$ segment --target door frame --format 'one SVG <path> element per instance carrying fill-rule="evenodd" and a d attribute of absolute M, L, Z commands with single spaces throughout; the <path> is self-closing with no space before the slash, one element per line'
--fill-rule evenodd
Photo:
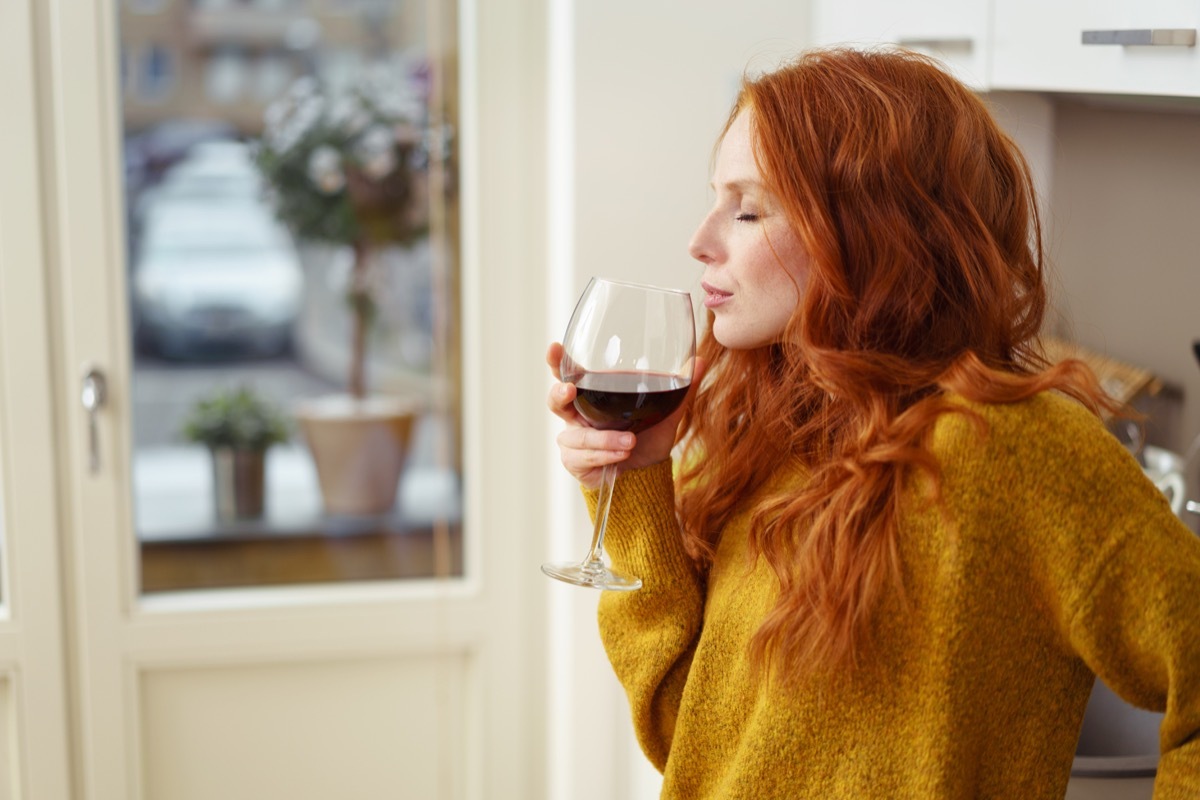
<path fill-rule="evenodd" d="M 545 794 L 544 587 L 535 568 L 543 553 L 546 519 L 544 451 L 526 444 L 543 433 L 544 367 L 524 357 L 544 348 L 544 146 L 544 2 L 462 0 L 459 6 L 462 103 L 464 429 L 466 576 L 463 580 L 286 589 L 252 589 L 147 599 L 139 598 L 130 494 L 130 364 L 118 138 L 120 127 L 115 0 L 81 4 L 68 0 L 22 0 L 35 6 L 31 23 L 37 56 L 30 84 L 42 100 L 39 110 L 46 269 L 53 417 L 57 424 L 56 479 L 66 588 L 65 637 L 69 651 L 77 796 L 94 800 L 137 800 L 144 797 L 139 683 L 148 671 L 168 668 L 281 663 L 355 657 L 462 654 L 467 663 L 466 775 L 451 794 L 480 799 L 486 791 L 535 799 Z M 82 369 L 92 363 L 107 372 L 110 404 L 97 422 L 102 465 L 94 474 L 87 468 L 88 421 L 77 402 Z M 403 637 L 379 637 L 379 631 L 404 631 Z"/>
<path fill-rule="evenodd" d="M 39 162 L 40 140 L 34 40 L 33 0 L 14 0 L 0 5 L 0 92 L 8 112 L 0 143 L 0 321 L 0 587 L 4 601 L 0 609 L 0 705 L 5 713 L 0 720 L 0 798 L 41 798 L 67 800 L 71 792 L 66 665 L 62 631 L 63 607 L 55 482 L 52 371 L 44 274 L 38 267 L 45 255 L 42 222 L 43 193 Z"/>

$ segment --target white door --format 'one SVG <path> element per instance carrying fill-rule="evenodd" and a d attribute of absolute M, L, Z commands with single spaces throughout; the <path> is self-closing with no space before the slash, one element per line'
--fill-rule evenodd
<path fill-rule="evenodd" d="M 201 84 L 226 99 L 238 86 L 237 59 L 292 56 L 271 46 L 272 36 L 292 47 L 339 34 L 341 9 L 355 7 L 382 12 L 415 4 L 302 2 L 208 3 L 179 0 L 14 0 L 0 6 L 0 89 L 17 123 L 6 122 L 0 226 L 3 347 L 0 351 L 0 496 L 5 620 L 0 621 L 0 774 L 25 782 L 0 786 L 0 798 L 119 800 L 538 797 L 544 795 L 542 582 L 537 572 L 545 520 L 543 450 L 525 446 L 542 432 L 543 368 L 524 357 L 543 348 L 540 233 L 529 225 L 541 202 L 539 96 L 542 66 L 537 9 L 518 3 L 463 4 L 450 76 L 461 89 L 462 124 L 457 130 L 463 250 L 457 324 L 461 325 L 461 416 L 445 424 L 461 430 L 461 518 L 430 522 L 429 570 L 406 573 L 403 563 L 419 549 L 419 537 L 390 536 L 381 555 L 346 550 L 361 521 L 336 520 L 320 532 L 330 562 L 355 581 L 296 578 L 270 587 L 255 579 L 189 584 L 208 556 L 194 543 L 166 542 L 176 572 L 152 567 L 144 517 L 154 503 L 138 493 L 142 478 L 163 487 L 170 463 L 195 481 L 195 457 L 146 463 L 137 447 L 140 365 L 131 348 L 129 244 L 122 174 L 121 81 L 137 81 L 138 63 L 148 63 L 156 86 L 186 79 L 186 65 L 158 53 L 120 48 L 119 11 L 172 14 L 178 41 L 151 44 L 215 57 Z M 252 576 L 272 575 L 280 559 L 270 524 L 253 522 L 231 530 Z M 211 484 L 185 482 L 154 502 L 182 518 Z M 93 414 L 80 407 L 88 371 L 106 379 L 105 403 Z M 182 370 L 154 384 L 168 398 L 185 387 Z M 446 489 L 435 482 L 410 486 L 416 503 Z M 311 496 L 287 495 L 283 516 L 314 504 Z M 370 571 L 389 559 L 401 565 L 394 576 Z M 484 143 L 510 157 L 480 162 Z M 422 21 L 435 38 L 443 29 L 431 14 Z M 248 10 L 231 25 L 222 9 Z M 64 676 L 63 648 L 72 653 L 70 675 Z M 151 588 L 152 570 L 169 576 Z"/>
<path fill-rule="evenodd" d="M 30 10 L 25 3 L 0 3 L 0 95 L 4 100 L 6 122 L 0 129 L 0 296 L 0 799 L 67 800 L 70 785 L 65 666 L 61 629 L 59 550 L 55 537 L 56 509 L 49 351 L 44 334 L 47 329 L 44 276 L 37 266 L 44 259 L 37 160 L 36 98 L 33 79 L 34 56 Z"/>

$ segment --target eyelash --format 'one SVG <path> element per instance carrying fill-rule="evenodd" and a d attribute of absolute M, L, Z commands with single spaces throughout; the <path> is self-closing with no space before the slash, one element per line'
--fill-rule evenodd
<path fill-rule="evenodd" d="M 759 214 L 749 213 L 740 213 L 734 218 L 740 222 L 756 222 L 759 218 Z"/>

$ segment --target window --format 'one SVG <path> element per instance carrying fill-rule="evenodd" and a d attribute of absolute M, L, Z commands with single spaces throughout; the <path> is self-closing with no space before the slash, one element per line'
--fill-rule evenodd
<path fill-rule="evenodd" d="M 343 4 L 362 24 L 333 23 L 324 0 L 307 3 L 251 0 L 227 6 L 230 14 L 259 20 L 268 8 L 280 41 L 243 41 L 242 30 L 212 33 L 204 48 L 172 50 L 134 25 L 123 31 L 121 47 L 135 54 L 137 95 L 171 100 L 153 105 L 127 103 L 125 139 L 133 352 L 133 504 L 143 592 L 461 575 L 464 565 L 458 373 L 458 205 L 454 190 L 456 101 L 452 47 L 424 41 L 426 14 L 443 13 L 447 31 L 454 25 L 455 0 Z M 278 155 L 312 143 L 304 137 L 323 124 L 326 147 L 310 147 L 284 172 L 263 171 L 260 146 L 268 142 Z M 221 423 L 251 419 L 269 434 L 235 449 Z M 295 25 L 321 30 L 304 51 L 292 50 L 286 34 Z M 354 373 L 365 375 L 365 397 L 353 403 L 345 398 Z M 446 93 L 432 93 L 430 75 L 445 75 Z M 377 245 L 363 247 L 365 229 Z"/>
<path fill-rule="evenodd" d="M 142 49 L 137 78 L 137 94 L 140 99 L 151 102 L 165 100 L 174 90 L 177 66 L 174 53 L 168 48 L 160 44 L 151 44 Z"/>
<path fill-rule="evenodd" d="M 209 98 L 219 104 L 229 104 L 235 102 L 242 96 L 248 82 L 249 68 L 241 49 L 226 45 L 212 54 L 206 66 L 205 75 L 206 92 Z"/>
<path fill-rule="evenodd" d="M 254 97 L 261 102 L 269 102 L 281 96 L 293 78 L 293 70 L 290 59 L 284 52 L 268 52 L 263 54 L 258 58 L 254 71 Z"/>

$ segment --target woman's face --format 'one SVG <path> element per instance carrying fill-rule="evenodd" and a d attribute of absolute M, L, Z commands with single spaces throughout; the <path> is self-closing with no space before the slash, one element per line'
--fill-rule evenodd
<path fill-rule="evenodd" d="M 755 160 L 750 132 L 750 112 L 742 111 L 729 128 L 718 151 L 713 179 L 715 203 L 692 237 L 688 253 L 705 266 L 702 278 L 706 306 L 714 313 L 712 332 L 719 343 L 731 349 L 753 349 L 778 341 L 798 302 L 807 270 L 808 256 L 797 235 L 763 185 Z"/>

